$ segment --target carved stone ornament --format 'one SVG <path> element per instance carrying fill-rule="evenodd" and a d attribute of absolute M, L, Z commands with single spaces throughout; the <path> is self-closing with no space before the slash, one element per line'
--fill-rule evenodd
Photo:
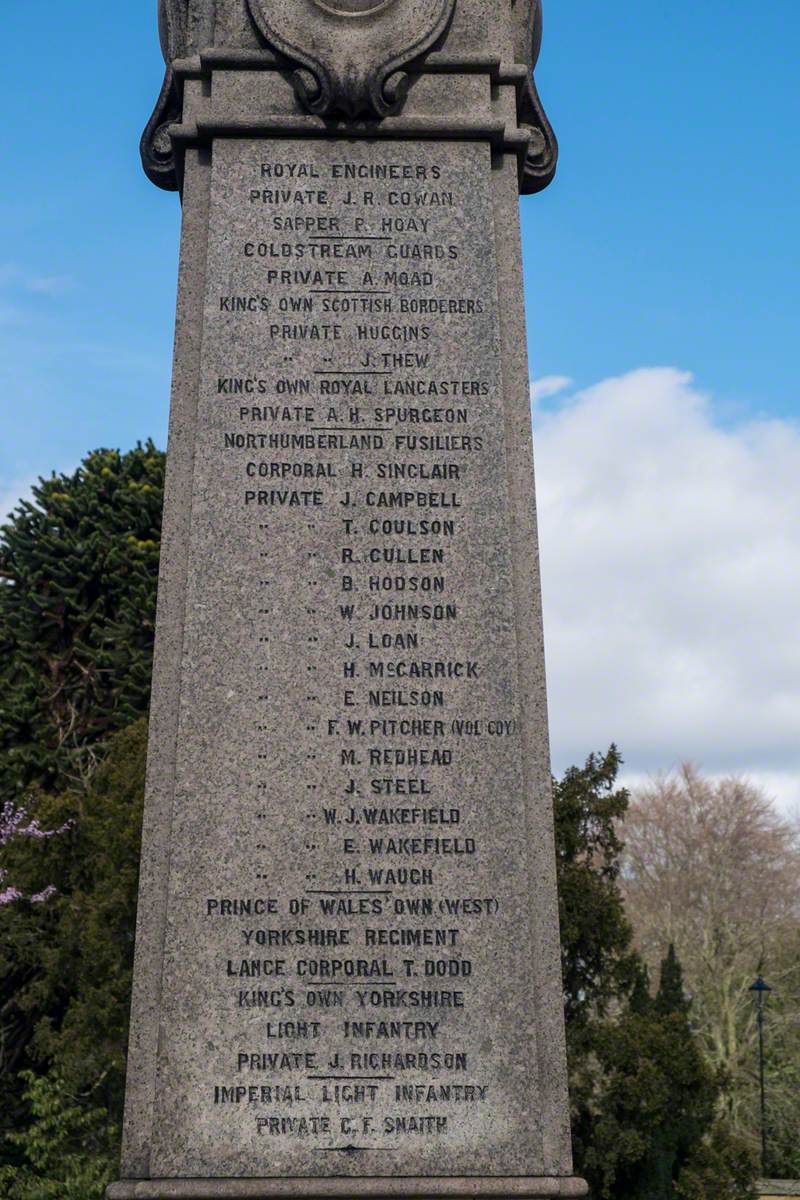
<path fill-rule="evenodd" d="M 427 52 L 446 31 L 457 0 L 243 0 L 264 41 L 294 66 L 293 83 L 304 106 L 315 115 L 379 118 L 398 112 L 406 95 L 409 80 L 402 68 Z M 159 28 L 166 69 L 162 90 L 141 142 L 142 161 L 148 178 L 159 187 L 172 191 L 179 188 L 180 167 L 171 138 L 171 127 L 182 121 L 183 81 L 173 68 L 174 62 L 213 44 L 213 0 L 159 0 Z M 534 76 L 542 35 L 542 0 L 510 0 L 514 60 L 529 67 L 528 77 L 518 93 L 518 122 L 531 136 L 521 172 L 520 189 L 525 195 L 543 190 L 554 177 L 558 155 L 557 141 L 538 96 Z"/>
<path fill-rule="evenodd" d="M 556 137 L 539 97 L 534 78 L 534 73 L 540 52 L 542 40 L 542 0 L 537 0 L 530 6 L 528 28 L 521 33 L 527 51 L 526 59 L 530 69 L 528 79 L 520 98 L 518 120 L 531 134 L 529 146 L 521 176 L 521 194 L 537 194 L 548 186 L 554 177 L 558 159 L 558 145 Z"/>
<path fill-rule="evenodd" d="M 178 184 L 174 155 L 168 127 L 181 120 L 182 99 L 172 66 L 173 61 L 183 55 L 187 49 L 188 0 L 159 0 L 158 13 L 159 33 L 166 69 L 163 85 L 153 113 L 142 137 L 140 149 L 144 170 L 151 182 L 166 190 L 177 190 Z"/>
<path fill-rule="evenodd" d="M 315 115 L 330 116 L 339 111 L 352 118 L 364 115 L 381 118 L 398 112 L 408 89 L 408 77 L 400 68 L 430 48 L 444 31 L 453 12 L 455 0 L 248 0 L 250 12 L 261 34 L 269 44 L 299 66 L 292 76 L 295 88 L 304 106 Z"/>

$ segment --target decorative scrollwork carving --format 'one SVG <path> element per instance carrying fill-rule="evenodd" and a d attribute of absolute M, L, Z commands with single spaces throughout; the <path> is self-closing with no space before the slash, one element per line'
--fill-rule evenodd
<path fill-rule="evenodd" d="M 354 0 L 247 0 L 254 22 L 265 41 L 298 66 L 293 75 L 294 87 L 303 105 L 314 114 L 328 117 L 339 111 L 351 119 L 362 116 L 382 118 L 398 112 L 406 96 L 409 82 L 401 67 L 428 50 L 447 28 L 456 0 Z"/>
<path fill-rule="evenodd" d="M 189 0 L 159 0 L 158 18 L 161 46 L 166 65 L 165 77 L 157 103 L 143 134 L 140 147 L 143 166 L 148 178 L 158 186 L 166 190 L 177 190 L 179 185 L 173 149 L 169 133 L 169 126 L 181 120 L 182 97 L 172 67 L 173 61 L 185 53 L 187 44 L 188 10 Z"/>
<path fill-rule="evenodd" d="M 525 60 L 530 65 L 530 74 L 520 101 L 518 117 L 521 125 L 531 132 L 528 152 L 522 172 L 521 189 L 522 194 L 534 194 L 547 187 L 555 175 L 558 157 L 558 142 L 539 98 L 534 78 L 534 72 L 540 53 L 542 37 L 542 0 L 535 0 L 530 9 L 527 29 L 523 31 Z"/>
<path fill-rule="evenodd" d="M 338 132 L 336 117 L 370 122 L 400 113 L 413 75 L 426 71 L 425 56 L 430 49 L 446 47 L 446 33 L 458 0 L 241 0 L 265 46 L 261 52 L 234 46 L 214 47 L 215 0 L 159 0 L 159 28 L 166 69 L 161 92 L 140 144 L 145 173 L 158 186 L 170 191 L 179 189 L 183 142 L 175 151 L 172 127 L 183 122 L 184 78 L 209 78 L 201 52 L 251 55 L 245 62 L 272 71 L 289 69 L 296 93 L 305 111 L 332 121 L 328 133 Z M 506 0 L 512 35 L 512 63 L 527 65 L 527 77 L 520 88 L 518 66 L 512 78 L 518 85 L 517 121 L 528 138 L 528 150 L 520 168 L 520 189 L 525 195 L 545 189 L 556 172 L 558 144 L 539 98 L 533 76 L 542 36 L 541 0 Z M 430 70 L 441 70 L 441 64 L 433 60 Z"/>

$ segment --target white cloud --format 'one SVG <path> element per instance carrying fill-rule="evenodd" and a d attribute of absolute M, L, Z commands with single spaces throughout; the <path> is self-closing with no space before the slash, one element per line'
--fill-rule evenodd
<path fill-rule="evenodd" d="M 787 421 L 761 420 L 729 429 L 715 425 L 711 403 L 686 373 L 666 368 L 640 370 L 587 389 L 535 417 L 537 466 L 554 761 L 557 770 L 616 740 L 632 772 L 658 771 L 688 758 L 713 773 L 745 772 L 774 789 L 788 806 L 800 795 L 800 638 L 797 633 L 800 561 L 800 426 Z"/>
<path fill-rule="evenodd" d="M 74 287 L 74 281 L 69 275 L 37 275 L 25 270 L 13 263 L 0 264 L 0 287 L 7 287 L 33 294 L 54 297 L 60 295 Z"/>
<path fill-rule="evenodd" d="M 778 808 L 787 816 L 800 824 L 800 770 L 793 773 L 787 772 L 764 771 L 758 768 L 745 770 L 741 773 L 746 775 L 754 782 L 762 786 L 774 799 Z"/>
<path fill-rule="evenodd" d="M 531 401 L 536 403 L 559 394 L 572 386 L 573 380 L 568 376 L 550 375 L 531 381 Z"/>
<path fill-rule="evenodd" d="M 704 775 L 714 780 L 722 780 L 726 775 L 732 773 L 745 778 L 762 789 L 785 818 L 800 824 L 800 770 L 783 772 L 767 770 L 760 767 L 742 767 L 730 772 L 705 770 L 703 762 L 691 764 L 701 770 Z M 670 769 L 666 766 L 663 772 L 651 771 L 652 772 L 622 770 L 619 779 L 620 785 L 630 790 L 647 786 L 661 773 Z M 669 765 L 676 770 L 680 764 L 676 761 Z"/>
<path fill-rule="evenodd" d="M 23 285 L 28 292 L 54 297 L 68 291 L 73 285 L 72 279 L 68 276 L 32 276 L 25 279 Z"/>

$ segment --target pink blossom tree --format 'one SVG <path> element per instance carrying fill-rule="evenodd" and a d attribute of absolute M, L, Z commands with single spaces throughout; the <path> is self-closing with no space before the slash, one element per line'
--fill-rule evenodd
<path fill-rule="evenodd" d="M 8 882 L 8 871 L 2 866 L 1 851 L 15 838 L 28 838 L 40 841 L 48 840 L 64 833 L 74 824 L 70 820 L 57 829 L 51 830 L 44 830 L 37 819 L 30 816 L 24 807 L 17 807 L 11 802 L 7 800 L 0 809 L 0 906 L 8 905 L 25 898 L 24 893 Z M 56 892 L 54 885 L 48 885 L 42 890 L 27 897 L 30 903 L 41 904 L 49 900 Z"/>

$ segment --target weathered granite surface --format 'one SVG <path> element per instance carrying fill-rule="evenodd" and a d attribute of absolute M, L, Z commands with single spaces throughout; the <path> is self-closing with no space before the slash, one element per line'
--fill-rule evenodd
<path fill-rule="evenodd" d="M 184 223 L 122 1182 L 108 1189 L 111 1200 L 138 1197 L 585 1195 L 571 1174 L 545 696 L 517 194 L 544 186 L 555 168 L 555 143 L 531 82 L 541 20 L 537 3 L 468 0 L 218 0 L 217 4 L 165 0 L 160 17 L 168 76 L 142 147 L 149 176 L 182 191 Z"/>
<path fill-rule="evenodd" d="M 581 1197 L 587 1194 L 586 1186 L 580 1180 L 568 1178 L 543 1178 L 539 1179 L 455 1177 L 418 1179 L 398 1177 L 394 1178 L 366 1179 L 332 1178 L 328 1179 L 210 1180 L 170 1180 L 129 1182 L 112 1185 L 108 1190 L 109 1200 L 240 1200 L 263 1200 L 268 1197 L 300 1197 L 327 1198 L 365 1196 L 375 1200 L 390 1200 L 396 1196 L 406 1200 L 431 1200 L 445 1196 L 453 1200 L 472 1200 L 476 1197 L 523 1197 L 529 1200 L 554 1200 L 558 1197 Z"/>

